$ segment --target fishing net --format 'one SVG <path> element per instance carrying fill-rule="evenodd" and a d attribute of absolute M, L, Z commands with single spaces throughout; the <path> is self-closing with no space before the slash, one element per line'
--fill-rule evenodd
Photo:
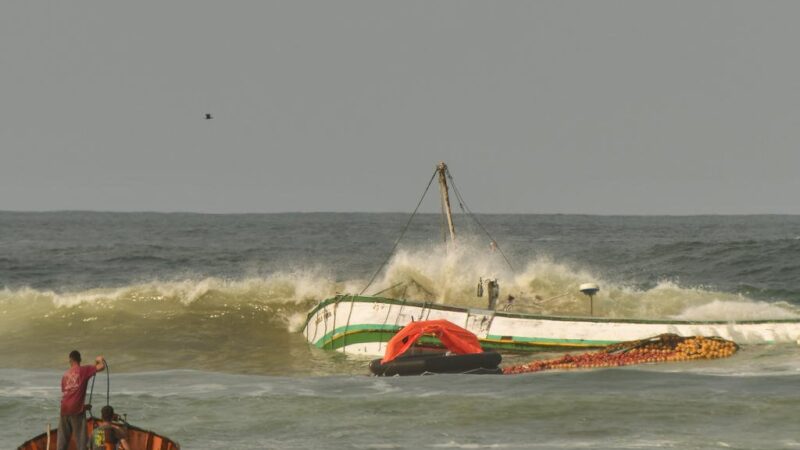
<path fill-rule="evenodd" d="M 660 363 L 723 358 L 732 356 L 740 348 L 735 342 L 716 337 L 697 336 L 693 337 L 683 337 L 673 334 L 663 334 L 655 337 L 634 341 L 628 341 L 607 346 L 597 351 L 574 355 L 568 354 L 558 358 L 542 360 L 536 360 L 523 364 L 503 367 L 503 374 L 517 374 L 553 370 L 583 369 L 617 367 L 640 364 Z"/>

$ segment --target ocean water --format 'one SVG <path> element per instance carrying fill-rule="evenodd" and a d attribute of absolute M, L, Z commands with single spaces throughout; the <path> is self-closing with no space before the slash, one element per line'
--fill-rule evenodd
<path fill-rule="evenodd" d="M 66 367 L 66 354 L 75 347 L 87 357 L 103 353 L 111 365 L 111 403 L 136 425 L 165 433 L 188 449 L 345 448 L 799 448 L 800 345 L 746 346 L 731 359 L 615 369 L 506 376 L 437 376 L 383 379 L 367 377 L 367 361 L 309 347 L 299 332 L 306 312 L 318 301 L 339 292 L 358 293 L 386 257 L 405 222 L 406 214 L 274 214 L 230 215 L 68 212 L 38 213 L 0 212 L 0 424 L 0 447 L 12 448 L 57 422 L 60 374 Z M 629 217 L 554 215 L 479 215 L 512 264 L 509 268 L 499 253 L 489 251 L 489 240 L 474 223 L 457 216 L 458 244 L 447 252 L 442 244 L 440 217 L 421 214 L 367 294 L 397 285 L 386 294 L 478 307 L 484 303 L 473 294 L 479 277 L 498 277 L 502 296 L 515 295 L 517 311 L 585 315 L 587 304 L 576 285 L 592 280 L 602 287 L 595 303 L 596 314 L 615 317 L 726 319 L 799 317 L 800 313 L 800 216 Z M 95 405 L 105 403 L 105 375 L 96 381 Z"/>

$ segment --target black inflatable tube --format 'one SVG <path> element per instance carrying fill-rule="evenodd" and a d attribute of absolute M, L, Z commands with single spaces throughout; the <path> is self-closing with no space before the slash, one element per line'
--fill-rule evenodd
<path fill-rule="evenodd" d="M 438 374 L 499 374 L 503 371 L 498 367 L 502 360 L 501 354 L 494 352 L 484 352 L 475 354 L 457 355 L 425 354 L 399 357 L 385 364 L 381 364 L 380 359 L 372 360 L 369 366 L 372 373 L 377 376 L 414 375 L 419 375 L 427 373 Z"/>

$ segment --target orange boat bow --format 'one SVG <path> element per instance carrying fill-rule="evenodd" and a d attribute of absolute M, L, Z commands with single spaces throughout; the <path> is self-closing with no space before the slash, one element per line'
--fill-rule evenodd
<path fill-rule="evenodd" d="M 133 426 L 127 426 L 128 433 L 127 440 L 130 446 L 131 450 L 180 450 L 179 444 L 168 438 L 159 435 L 154 432 Z M 27 441 L 18 447 L 18 450 L 47 450 L 47 433 L 43 433 Z M 87 436 L 91 436 L 92 432 L 99 422 L 99 419 L 94 418 L 87 421 Z M 57 430 L 50 430 L 50 448 L 55 450 L 57 441 Z M 69 450 L 76 450 L 74 438 L 70 443 Z"/>

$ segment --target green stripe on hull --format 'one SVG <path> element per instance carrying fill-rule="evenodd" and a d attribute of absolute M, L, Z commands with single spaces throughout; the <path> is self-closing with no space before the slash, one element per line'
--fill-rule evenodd
<path fill-rule="evenodd" d="M 385 331 L 364 329 L 356 331 L 351 330 L 346 333 L 339 334 L 331 340 L 324 341 L 318 341 L 315 345 L 316 347 L 327 350 L 336 350 L 351 345 L 367 343 L 387 343 L 395 333 L 390 333 Z M 437 338 L 426 336 L 420 338 L 419 342 L 426 345 L 441 347 L 441 343 Z"/>
<path fill-rule="evenodd" d="M 502 344 L 510 342 L 517 344 L 543 346 L 559 346 L 582 347 L 600 347 L 617 343 L 621 341 L 609 340 L 597 340 L 567 339 L 543 338 L 535 337 L 531 338 L 527 337 L 520 337 L 514 336 L 508 339 L 498 335 L 487 335 L 486 339 L 480 339 L 481 342 L 496 342 Z"/>
<path fill-rule="evenodd" d="M 335 349 L 353 343 L 378 342 L 386 342 L 403 327 L 393 325 L 361 324 L 359 325 L 352 325 L 339 327 L 326 334 L 314 343 L 316 347 L 324 349 Z M 366 340 L 362 337 L 355 338 L 357 336 L 368 335 L 378 335 L 383 336 L 379 339 Z M 341 345 L 333 346 L 337 341 L 341 341 Z M 354 341 L 350 342 L 351 338 L 360 340 L 358 342 Z"/>
<path fill-rule="evenodd" d="M 392 325 L 375 325 L 353 325 L 340 327 L 328 333 L 314 343 L 316 347 L 329 350 L 335 350 L 352 344 L 371 343 L 387 343 L 394 334 L 403 327 Z M 581 348 L 600 347 L 618 342 L 618 341 L 540 338 L 514 337 L 510 340 L 496 335 L 490 335 L 483 339 L 479 339 L 483 348 L 491 350 L 516 351 L 532 351 L 546 347 L 577 347 Z M 442 345 L 434 338 L 423 337 L 422 343 L 428 345 Z"/>

